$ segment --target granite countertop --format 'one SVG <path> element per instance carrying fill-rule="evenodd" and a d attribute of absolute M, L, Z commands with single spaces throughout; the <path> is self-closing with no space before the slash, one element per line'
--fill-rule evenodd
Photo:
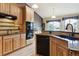
<path fill-rule="evenodd" d="M 56 35 L 46 34 L 41 33 L 39 34 L 35 34 L 37 35 L 41 35 L 52 36 L 61 40 L 63 40 L 68 42 L 68 49 L 76 51 L 79 51 L 79 40 L 71 40 L 57 36 Z"/>
<path fill-rule="evenodd" d="M 22 34 L 26 34 L 24 33 L 14 33 L 10 34 L 0 34 L 0 36 L 4 36 L 11 35 Z"/>
<path fill-rule="evenodd" d="M 1 34 L 0 36 L 5 36 L 10 35 L 21 34 L 19 33 L 13 33 L 11 34 Z"/>
<path fill-rule="evenodd" d="M 73 33 L 69 31 L 51 31 L 54 32 L 62 32 L 69 33 Z M 79 32 L 72 32 L 75 34 L 79 34 Z M 44 32 L 48 32 L 50 31 L 46 31 Z"/>

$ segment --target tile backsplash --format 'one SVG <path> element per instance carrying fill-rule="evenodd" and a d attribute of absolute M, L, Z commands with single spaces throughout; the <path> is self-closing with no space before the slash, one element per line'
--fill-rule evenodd
<path fill-rule="evenodd" d="M 9 34 L 19 33 L 20 32 L 19 27 L 19 25 L 17 25 L 16 26 L 15 21 L 6 19 L 0 19 L 0 35 L 4 35 Z"/>

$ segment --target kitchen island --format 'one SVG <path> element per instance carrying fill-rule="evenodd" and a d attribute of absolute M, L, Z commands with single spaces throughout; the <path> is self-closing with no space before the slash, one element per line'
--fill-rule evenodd
<path fill-rule="evenodd" d="M 37 54 L 49 56 L 49 55 L 52 56 L 78 56 L 79 54 L 79 42 L 78 38 L 73 40 L 65 38 L 60 37 L 60 36 L 50 34 L 46 34 L 42 33 L 40 34 L 36 34 L 37 39 L 36 40 L 37 45 L 36 43 L 37 47 L 36 45 L 37 53 Z M 48 52 L 47 54 L 43 53 L 45 50 L 49 51 Z M 45 49 L 46 47 L 47 49 Z M 41 38 L 42 38 L 42 39 L 41 40 Z M 46 42 L 46 40 L 47 40 L 47 41 Z M 41 42 L 42 42 L 42 43 L 41 44 Z M 48 47 L 48 45 L 49 45 L 49 46 Z M 41 48 L 41 46 L 42 46 L 42 47 Z M 42 48 L 43 47 L 45 48 Z"/>

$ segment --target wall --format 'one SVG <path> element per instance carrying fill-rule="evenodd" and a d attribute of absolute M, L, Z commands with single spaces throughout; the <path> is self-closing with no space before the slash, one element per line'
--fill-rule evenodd
<path fill-rule="evenodd" d="M 40 31 L 42 30 L 42 18 L 35 13 L 34 14 L 34 18 L 35 30 Z"/>

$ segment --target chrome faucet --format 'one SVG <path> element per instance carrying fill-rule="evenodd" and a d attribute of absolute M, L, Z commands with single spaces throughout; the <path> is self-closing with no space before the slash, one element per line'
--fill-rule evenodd
<path fill-rule="evenodd" d="M 70 36 L 74 36 L 74 32 L 73 25 L 69 23 L 70 24 L 67 24 L 66 28 L 67 30 L 69 25 L 70 26 L 72 27 L 72 33 L 68 35 Z"/>

